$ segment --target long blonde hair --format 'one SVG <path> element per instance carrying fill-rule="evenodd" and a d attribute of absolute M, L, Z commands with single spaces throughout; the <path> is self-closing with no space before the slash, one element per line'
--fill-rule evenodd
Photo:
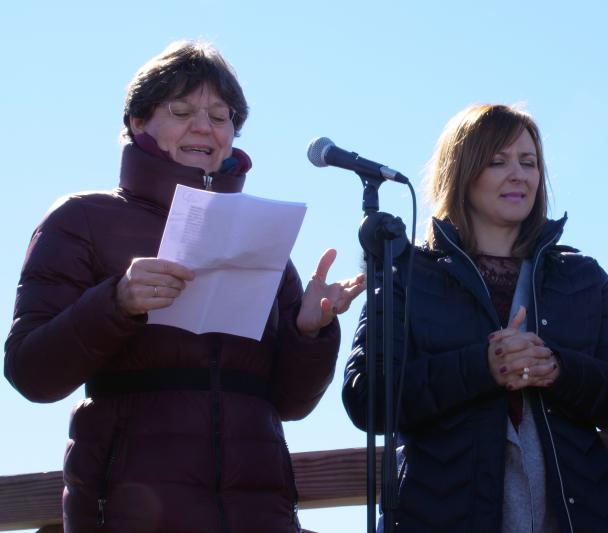
<path fill-rule="evenodd" d="M 469 253 L 476 253 L 477 246 L 469 212 L 468 191 L 471 184 L 489 164 L 496 153 L 513 143 L 524 130 L 529 132 L 535 145 L 540 179 L 535 201 L 531 212 L 523 222 L 512 251 L 514 256 L 525 257 L 531 254 L 535 242 L 546 219 L 548 201 L 545 164 L 539 129 L 530 115 L 513 106 L 482 104 L 468 107 L 453 117 L 447 124 L 439 138 L 427 177 L 430 197 L 434 204 L 434 216 L 439 219 L 447 219 L 456 227 L 465 250 Z M 433 249 L 435 239 L 431 221 L 427 233 L 429 244 Z"/>

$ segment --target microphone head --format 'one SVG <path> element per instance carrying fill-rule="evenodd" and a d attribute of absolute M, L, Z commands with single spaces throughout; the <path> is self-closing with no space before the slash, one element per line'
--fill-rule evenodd
<path fill-rule="evenodd" d="M 329 138 L 325 137 L 320 137 L 310 141 L 307 152 L 308 158 L 310 162 L 314 165 L 318 167 L 324 167 L 329 165 L 325 161 L 325 155 L 328 149 L 335 145 Z"/>

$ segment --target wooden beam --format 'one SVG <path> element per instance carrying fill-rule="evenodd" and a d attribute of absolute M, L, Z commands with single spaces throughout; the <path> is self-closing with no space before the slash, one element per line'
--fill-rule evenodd
<path fill-rule="evenodd" d="M 366 448 L 352 448 L 348 449 L 295 453 L 291 455 L 299 494 L 300 508 L 308 509 L 366 504 L 366 487 L 367 483 L 366 462 Z M 380 461 L 382 449 L 378 448 L 376 458 L 376 480 L 377 494 L 379 494 L 380 478 Z"/>
<path fill-rule="evenodd" d="M 309 509 L 351 505 L 364 505 L 366 501 L 366 457 L 365 448 L 307 452 L 292 454 L 293 467 L 298 489 L 301 509 Z M 43 526 L 62 525 L 61 497 L 63 488 L 62 472 L 48 472 L 11 476 L 0 476 L 0 531 L 41 528 L 43 533 L 50 533 L 54 530 Z M 377 452 L 377 487 L 379 483 L 380 459 L 381 448 Z M 54 529 L 60 532 L 61 528 Z"/>
<path fill-rule="evenodd" d="M 0 477 L 0 531 L 5 531 L 35 528 L 62 523 L 62 509 L 61 502 L 63 487 L 62 472 L 49 472 Z"/>

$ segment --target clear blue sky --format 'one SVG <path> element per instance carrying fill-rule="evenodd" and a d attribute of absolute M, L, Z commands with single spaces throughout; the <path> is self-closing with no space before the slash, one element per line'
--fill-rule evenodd
<path fill-rule="evenodd" d="M 605 23 L 608 18 L 608 4 L 600 0 L 562 1 L 408 1 L 310 0 L 306 2 L 264 1 L 108 1 L 102 2 L 22 0 L 5 4 L 0 19 L 0 42 L 3 53 L 0 99 L 3 204 L 1 213 L 0 330 L 4 339 L 10 326 L 16 284 L 27 243 L 34 227 L 55 198 L 73 191 L 110 188 L 116 185 L 120 152 L 118 141 L 125 85 L 139 66 L 175 38 L 203 38 L 213 41 L 236 69 L 252 111 L 236 145 L 246 150 L 255 162 L 244 191 L 258 196 L 306 202 L 309 209 L 292 257 L 306 280 L 323 250 L 333 245 L 340 252 L 331 278 L 349 277 L 359 269 L 361 254 L 356 234 L 361 215 L 361 186 L 355 175 L 338 169 L 316 169 L 306 160 L 306 147 L 311 137 L 328 136 L 337 144 L 400 170 L 419 187 L 425 164 L 446 121 L 460 109 L 473 102 L 523 102 L 539 123 L 543 134 L 553 195 L 552 214 L 557 217 L 567 210 L 570 218 L 562 242 L 575 245 L 608 268 L 605 213 L 608 188 L 604 158 L 608 147 L 608 50 Z M 0 475 L 61 469 L 70 406 L 83 395 L 81 389 L 63 401 L 49 405 L 30 404 L 1 379 L 0 404 L 3 431 L 0 446 Z M 342 319 L 343 339 L 335 381 L 315 412 L 304 421 L 285 425 L 291 451 L 363 446 L 366 436 L 350 425 L 340 401 L 341 376 L 362 301 L 361 297 Z M 365 532 L 363 507 L 301 512 L 303 526 L 321 532 Z M 381 209 L 410 220 L 410 201 L 405 189 L 391 182 L 381 187 Z"/>

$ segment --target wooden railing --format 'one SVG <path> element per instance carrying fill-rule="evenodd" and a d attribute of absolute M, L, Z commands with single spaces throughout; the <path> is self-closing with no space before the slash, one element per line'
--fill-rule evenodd
<path fill-rule="evenodd" d="M 334 450 L 293 453 L 292 459 L 300 500 L 300 508 L 306 509 L 366 504 L 366 456 L 364 448 Z M 41 528 L 38 533 L 62 533 L 61 495 L 63 487 L 62 474 L 58 472 L 39 473 L 0 477 L 0 531 Z M 377 450 L 377 484 L 379 479 L 379 470 L 381 449 Z"/>
<path fill-rule="evenodd" d="M 347 449 L 293 453 L 292 458 L 300 500 L 300 508 L 307 509 L 355 505 L 364 505 L 366 501 L 366 454 L 364 448 Z M 62 533 L 61 493 L 63 488 L 61 471 L 10 476 L 0 476 L 0 531 L 41 528 L 37 533 Z M 377 449 L 377 493 L 379 493 L 380 463 L 381 448 Z M 600 436 L 608 448 L 608 434 L 601 431 Z"/>

